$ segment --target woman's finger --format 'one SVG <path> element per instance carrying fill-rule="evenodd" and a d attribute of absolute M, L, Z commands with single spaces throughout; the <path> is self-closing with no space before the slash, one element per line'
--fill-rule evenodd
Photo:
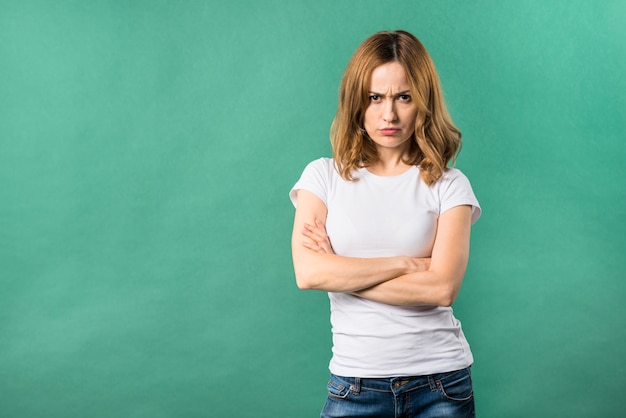
<path fill-rule="evenodd" d="M 326 253 L 325 249 L 320 247 L 320 246 L 315 243 L 308 242 L 303 240 L 302 245 L 305 247 L 319 253 Z"/>

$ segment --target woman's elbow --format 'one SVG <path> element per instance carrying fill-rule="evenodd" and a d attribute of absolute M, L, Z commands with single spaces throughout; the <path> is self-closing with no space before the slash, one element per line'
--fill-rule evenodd
<path fill-rule="evenodd" d="M 451 295 L 448 294 L 441 297 L 439 303 L 436 305 L 443 307 L 451 307 L 453 304 L 456 298 L 455 296 Z"/>
<path fill-rule="evenodd" d="M 297 287 L 302 290 L 311 290 L 316 289 L 316 284 L 319 274 L 319 270 L 320 260 L 318 259 L 318 255 L 305 248 L 299 248 L 298 251 L 294 251 L 292 260 L 293 262 L 294 271 Z"/>
<path fill-rule="evenodd" d="M 296 275 L 296 283 L 297 287 L 301 290 L 312 290 L 313 288 L 312 284 L 310 281 Z"/>
<path fill-rule="evenodd" d="M 315 285 L 314 276 L 308 272 L 302 269 L 295 267 L 294 271 L 296 280 L 297 287 L 301 290 L 311 290 L 315 289 Z"/>
<path fill-rule="evenodd" d="M 459 286 L 455 284 L 446 284 L 448 285 L 441 286 L 438 297 L 438 301 L 437 305 L 444 307 L 451 307 L 455 301 L 457 296 L 459 292 Z"/>
<path fill-rule="evenodd" d="M 316 253 L 311 256 L 301 257 L 294 257 L 293 262 L 296 283 L 299 289 L 304 290 L 321 290 L 325 289 L 325 285 L 328 275 L 325 268 L 323 268 L 324 262 Z"/>
<path fill-rule="evenodd" d="M 432 296 L 436 305 L 443 307 L 451 307 L 455 301 L 460 290 L 466 269 L 431 269 L 430 271 L 433 275 L 433 291 Z"/>

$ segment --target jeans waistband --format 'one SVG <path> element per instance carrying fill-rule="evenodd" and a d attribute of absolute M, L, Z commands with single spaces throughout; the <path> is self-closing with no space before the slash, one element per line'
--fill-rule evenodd
<path fill-rule="evenodd" d="M 431 390 L 435 390 L 437 386 L 437 382 L 445 379 L 455 374 L 461 370 L 422 376 L 403 376 L 387 378 L 369 378 L 349 377 L 333 375 L 336 379 L 344 382 L 345 386 L 350 388 L 357 393 L 364 389 L 393 392 L 404 391 L 416 389 L 426 386 L 429 386 Z"/>

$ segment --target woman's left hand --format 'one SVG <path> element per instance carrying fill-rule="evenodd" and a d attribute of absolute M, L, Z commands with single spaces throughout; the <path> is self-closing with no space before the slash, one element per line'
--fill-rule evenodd
<path fill-rule="evenodd" d="M 325 226 L 319 219 L 315 219 L 315 225 L 306 224 L 305 222 L 302 234 L 311 241 L 304 241 L 302 244 L 303 246 L 319 253 L 335 254 L 326 231 Z"/>

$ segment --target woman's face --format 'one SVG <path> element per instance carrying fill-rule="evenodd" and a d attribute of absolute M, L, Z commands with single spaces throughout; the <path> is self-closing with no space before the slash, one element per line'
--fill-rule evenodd
<path fill-rule="evenodd" d="M 390 62 L 377 67 L 372 71 L 369 95 L 369 103 L 364 116 L 364 127 L 369 136 L 373 140 L 380 152 L 382 148 L 394 148 L 406 151 L 409 145 L 408 141 L 414 132 L 416 118 L 418 112 L 410 94 L 410 88 L 403 68 L 398 62 Z"/>

